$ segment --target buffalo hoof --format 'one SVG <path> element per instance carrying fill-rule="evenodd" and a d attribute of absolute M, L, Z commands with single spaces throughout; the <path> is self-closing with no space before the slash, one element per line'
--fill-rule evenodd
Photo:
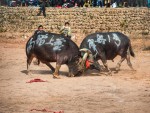
<path fill-rule="evenodd" d="M 56 72 L 55 71 L 55 69 L 52 69 L 52 73 Z"/>
<path fill-rule="evenodd" d="M 27 71 L 27 75 L 31 75 L 33 74 L 29 71 Z"/>
<path fill-rule="evenodd" d="M 55 79 L 59 79 L 61 78 L 57 75 L 53 75 L 53 78 Z"/>
<path fill-rule="evenodd" d="M 136 71 L 132 66 L 131 70 L 132 68 L 132 71 Z"/>
<path fill-rule="evenodd" d="M 39 64 L 38 60 L 36 60 L 32 63 L 35 65 L 39 65 L 40 63 Z"/>
<path fill-rule="evenodd" d="M 71 73 L 70 74 L 69 72 L 68 77 L 74 77 L 75 75 Z"/>
<path fill-rule="evenodd" d="M 134 69 L 132 70 L 136 72 L 138 70 Z"/>
<path fill-rule="evenodd" d="M 114 69 L 117 71 L 121 70 L 120 69 L 118 66 Z"/>
<path fill-rule="evenodd" d="M 68 74 L 67 77 L 71 77 L 71 74 Z"/>
<path fill-rule="evenodd" d="M 112 72 L 111 71 L 107 73 L 109 74 L 107 75 L 112 76 Z"/>

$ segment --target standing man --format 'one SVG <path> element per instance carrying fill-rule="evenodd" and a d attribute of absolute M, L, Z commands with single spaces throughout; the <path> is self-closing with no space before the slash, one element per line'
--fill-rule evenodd
<path fill-rule="evenodd" d="M 43 12 L 43 16 L 46 17 L 46 11 L 45 13 L 46 9 L 46 1 L 48 0 L 41 0 L 41 2 L 39 12 L 37 15 L 38 16 L 40 16 L 41 12 Z"/>

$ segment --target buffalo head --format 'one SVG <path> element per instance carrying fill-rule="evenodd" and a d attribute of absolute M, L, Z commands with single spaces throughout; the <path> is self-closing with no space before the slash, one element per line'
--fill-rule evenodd
<path fill-rule="evenodd" d="M 75 61 L 70 63 L 68 63 L 69 71 L 69 76 L 76 76 L 80 75 L 86 71 L 84 70 L 91 69 L 95 69 L 99 71 L 100 71 L 100 66 L 98 62 L 96 60 L 95 62 L 92 54 L 90 50 L 85 48 L 84 49 L 80 49 L 80 51 L 82 55 L 79 56 L 81 57 L 77 57 Z"/>

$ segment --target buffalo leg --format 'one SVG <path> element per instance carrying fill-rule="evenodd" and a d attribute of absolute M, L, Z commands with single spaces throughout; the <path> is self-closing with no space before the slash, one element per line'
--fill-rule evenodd
<path fill-rule="evenodd" d="M 105 55 L 106 54 L 102 54 L 101 58 L 103 63 L 103 64 L 108 71 L 108 73 L 110 76 L 111 74 L 112 76 L 111 71 L 108 67 L 107 61 Z"/>
<path fill-rule="evenodd" d="M 130 61 L 130 53 L 128 53 L 126 57 L 127 63 L 129 67 L 133 70 L 135 70 L 132 66 L 131 62 Z"/>
<path fill-rule="evenodd" d="M 72 72 L 70 68 L 69 69 L 68 77 L 74 77 L 75 76 Z"/>
<path fill-rule="evenodd" d="M 29 57 L 31 58 L 27 58 L 27 74 L 30 75 L 31 74 L 30 71 L 30 65 L 33 59 L 33 56 Z"/>
<path fill-rule="evenodd" d="M 48 62 L 45 64 L 53 71 L 51 72 L 55 72 L 55 68 Z"/>
<path fill-rule="evenodd" d="M 117 63 L 116 70 L 116 71 L 120 70 L 121 63 L 125 60 L 125 57 L 121 57 L 121 60 Z"/>
<path fill-rule="evenodd" d="M 59 70 L 61 66 L 62 65 L 56 64 L 55 72 L 53 74 L 53 78 L 61 79 L 60 78 L 58 72 L 59 74 Z"/>
<path fill-rule="evenodd" d="M 103 64 L 108 71 L 108 74 L 111 75 L 112 75 L 111 71 L 108 67 L 108 65 L 106 61 L 103 62 L 102 60 Z"/>
<path fill-rule="evenodd" d="M 33 65 L 39 65 L 40 63 L 40 59 L 39 61 L 36 57 L 36 59 L 33 63 L 35 64 Z"/>

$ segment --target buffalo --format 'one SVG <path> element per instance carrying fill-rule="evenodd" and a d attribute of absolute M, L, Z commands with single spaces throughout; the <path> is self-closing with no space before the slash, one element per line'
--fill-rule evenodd
<path fill-rule="evenodd" d="M 130 61 L 130 54 L 133 57 L 135 57 L 135 55 L 132 48 L 130 40 L 127 36 L 119 32 L 106 32 L 102 33 L 100 32 L 98 33 L 94 33 L 89 35 L 85 37 L 80 46 L 80 50 L 81 49 L 85 48 L 91 51 L 93 55 L 94 60 L 97 61 L 100 59 L 105 67 L 109 73 L 107 73 L 111 75 L 111 71 L 108 67 L 107 62 L 107 60 L 113 60 L 118 55 L 122 56 L 121 57 L 121 59 L 117 64 L 116 69 L 117 73 L 120 68 L 122 62 L 126 59 L 127 61 L 128 66 L 133 70 L 134 70 Z"/>
<path fill-rule="evenodd" d="M 51 33 L 45 32 L 46 33 L 41 33 L 33 35 L 27 42 L 26 46 L 27 64 L 27 70 L 28 74 L 30 74 L 30 70 L 29 68 L 33 58 L 35 57 L 41 62 L 45 64 L 52 70 L 54 79 L 55 78 L 60 78 L 59 75 L 59 70 L 62 64 L 66 64 L 68 66 L 69 70 L 69 76 L 73 76 L 80 75 L 86 70 L 85 65 L 87 58 L 93 59 L 93 55 L 90 53 L 92 52 L 87 49 L 83 48 L 80 50 L 79 51 L 79 47 L 70 39 L 60 34 Z M 89 68 L 94 69 L 94 68 L 98 70 L 99 70 L 99 66 L 93 61 L 90 64 Z M 50 63 L 51 62 L 56 62 L 56 68 L 53 67 Z M 81 51 L 85 53 L 84 54 L 82 58 L 81 57 Z"/>

